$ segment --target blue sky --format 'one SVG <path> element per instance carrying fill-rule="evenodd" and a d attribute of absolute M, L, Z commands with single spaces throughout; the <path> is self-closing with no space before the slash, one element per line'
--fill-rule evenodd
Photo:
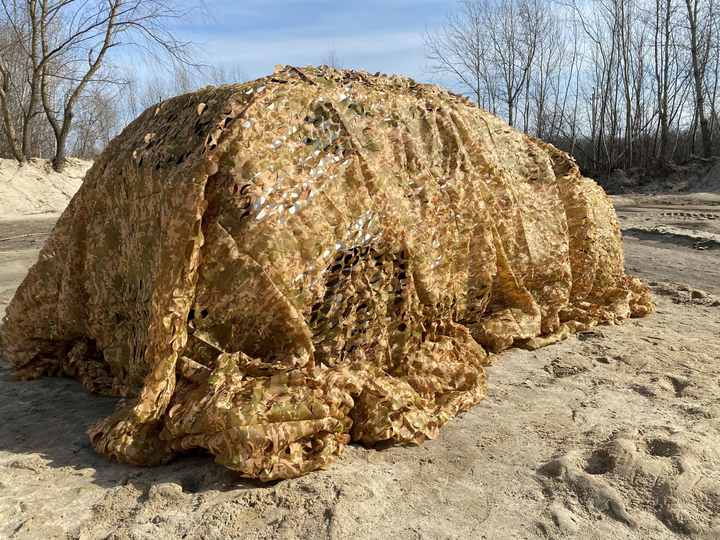
<path fill-rule="evenodd" d="M 238 64 L 250 79 L 270 74 L 275 64 L 304 66 L 308 64 L 319 65 L 326 50 L 334 44 L 344 68 L 402 74 L 424 82 L 430 82 L 430 76 L 423 74 L 422 32 L 426 24 L 432 27 L 440 24 L 445 14 L 455 8 L 456 0 L 369 0 L 362 1 L 321 0 L 214 0 L 215 21 L 213 28 L 193 32 L 190 37 L 205 44 L 214 63 L 229 65 Z"/>

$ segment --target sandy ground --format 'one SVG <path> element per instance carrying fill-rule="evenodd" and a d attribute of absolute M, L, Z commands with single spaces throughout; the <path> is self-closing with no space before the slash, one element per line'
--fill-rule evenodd
<path fill-rule="evenodd" d="M 88 395 L 77 381 L 52 378 L 26 383 L 14 380 L 6 363 L 0 365 L 0 538 L 171 539 L 287 538 L 376 539 L 510 538 L 661 539 L 692 537 L 720 540 L 720 247 L 713 235 L 720 233 L 720 196 L 616 197 L 615 204 L 624 227 L 628 269 L 652 285 L 658 312 L 620 327 L 603 326 L 538 351 L 511 350 L 490 371 L 488 399 L 442 428 L 438 439 L 417 447 L 364 448 L 352 444 L 330 470 L 268 485 L 242 479 L 201 453 L 184 456 L 162 468 L 144 469 L 115 464 L 94 453 L 84 432 L 87 426 L 112 412 L 115 400 Z M 0 315 L 52 226 L 54 219 L 0 220 Z"/>
<path fill-rule="evenodd" d="M 15 160 L 0 159 L 0 220 L 14 220 L 31 218 L 37 216 L 59 216 L 81 184 L 85 174 L 92 162 L 69 157 L 63 173 L 54 172 L 48 160 L 34 159 L 21 167 Z"/>

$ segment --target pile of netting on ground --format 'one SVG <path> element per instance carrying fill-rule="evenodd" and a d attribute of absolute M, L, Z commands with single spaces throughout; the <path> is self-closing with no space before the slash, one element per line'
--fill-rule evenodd
<path fill-rule="evenodd" d="M 620 323 L 653 310 L 649 294 L 637 278 L 625 276 L 620 229 L 610 200 L 594 182 L 581 176 L 572 160 L 554 147 L 520 133 L 460 96 L 401 77 L 373 76 L 363 72 L 287 67 L 271 76 L 241 85 L 208 88 L 171 99 L 147 110 L 115 139 L 96 161 L 9 306 L 2 333 L 2 353 L 22 379 L 64 374 L 78 378 L 90 392 L 121 397 L 115 413 L 88 429 L 97 452 L 135 465 L 158 465 L 191 448 L 207 448 L 225 466 L 264 480 L 293 477 L 328 465 L 351 439 L 368 445 L 385 440 L 414 444 L 437 435 L 439 426 L 483 399 L 486 387 L 484 367 L 509 346 L 539 347 L 600 323 Z"/>

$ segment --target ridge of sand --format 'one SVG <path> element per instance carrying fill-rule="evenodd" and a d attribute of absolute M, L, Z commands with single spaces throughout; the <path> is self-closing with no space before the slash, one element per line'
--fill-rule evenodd
<path fill-rule="evenodd" d="M 630 235 L 646 234 L 650 236 L 658 236 L 663 238 L 667 238 L 671 241 L 674 236 L 678 241 L 686 240 L 684 241 L 692 242 L 695 249 L 706 249 L 711 246 L 720 246 L 720 235 L 714 233 L 702 231 L 695 231 L 691 229 L 686 229 L 668 225 L 657 225 L 653 226 L 622 227 L 623 234 Z"/>
<path fill-rule="evenodd" d="M 682 165 L 670 165 L 664 174 L 660 174 L 656 171 L 643 168 L 618 169 L 608 173 L 598 173 L 592 176 L 605 190 L 609 194 L 615 195 L 628 194 L 660 195 L 695 194 L 720 196 L 720 158 L 703 159 L 698 158 Z"/>
<path fill-rule="evenodd" d="M 0 220 L 28 219 L 37 216 L 43 217 L 58 216 L 65 208 L 82 183 L 84 177 L 93 162 L 70 157 L 64 171 L 60 174 L 54 171 L 47 159 L 32 159 L 22 166 L 16 160 L 0 159 Z"/>

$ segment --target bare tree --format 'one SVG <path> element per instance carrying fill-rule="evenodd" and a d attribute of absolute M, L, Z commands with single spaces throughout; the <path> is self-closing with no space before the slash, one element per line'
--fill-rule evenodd
<path fill-rule="evenodd" d="M 4 130 L 8 147 L 13 156 L 20 162 L 24 162 L 32 151 L 30 147 L 33 128 L 38 115 L 42 114 L 40 106 L 40 90 L 41 68 L 39 64 L 40 46 L 40 30 L 38 22 L 39 5 L 32 1 L 23 2 L 3 0 L 1 3 L 0 22 L 2 29 L 2 44 L 0 48 L 0 74 L 3 78 L 0 87 L 0 105 L 2 109 Z"/>
<path fill-rule="evenodd" d="M 334 44 L 324 51 L 322 59 L 322 64 L 335 69 L 343 69 L 342 62 L 338 54 L 337 48 Z"/>
<path fill-rule="evenodd" d="M 170 97 L 190 92 L 209 85 L 218 86 L 226 84 L 239 84 L 247 81 L 248 77 L 238 64 L 231 65 L 207 66 L 198 66 L 177 65 L 169 72 L 157 72 L 141 81 L 135 79 L 130 82 L 129 86 L 131 90 L 128 99 L 128 107 L 132 112 L 133 116 L 137 116 L 142 111 Z"/>
<path fill-rule="evenodd" d="M 480 105 L 526 131 L 572 152 L 585 171 L 610 173 L 614 168 L 664 166 L 692 158 L 696 152 L 707 157 L 718 151 L 712 137 L 720 137 L 720 17 L 714 0 L 490 0 L 459 0 L 455 10 L 446 17 L 438 28 L 424 30 L 425 72 L 475 98 Z"/>
<path fill-rule="evenodd" d="M 492 72 L 490 52 L 488 46 L 487 4 L 473 0 L 463 0 L 459 3 L 457 11 L 447 15 L 440 28 L 432 30 L 426 27 L 423 35 L 425 56 L 427 60 L 425 70 L 429 74 L 442 77 L 448 76 L 453 80 L 456 89 L 471 95 L 480 106 L 496 114 L 495 97 L 497 93 L 496 82 Z"/>
<path fill-rule="evenodd" d="M 539 44 L 547 28 L 548 15 L 539 0 L 501 0 L 497 3 L 486 0 L 464 0 L 459 3 L 457 12 L 449 14 L 440 28 L 433 30 L 426 29 L 424 35 L 424 50 L 427 61 L 425 69 L 430 74 L 451 77 L 460 89 L 474 96 L 479 104 L 495 113 L 503 114 L 510 125 L 518 124 L 518 115 L 522 112 L 524 129 L 528 132 L 530 121 L 530 106 L 528 100 L 531 92 L 533 69 Z M 525 106 L 521 107 L 521 100 L 525 100 Z"/>
<path fill-rule="evenodd" d="M 177 37 L 171 25 L 179 21 L 196 21 L 206 12 L 195 4 L 177 4 L 170 0 L 22 0 L 0 0 L 5 16 L 3 23 L 11 28 L 13 37 L 29 66 L 29 77 L 21 83 L 14 81 L 6 60 L 6 50 L 0 50 L 0 72 L 3 84 L 0 93 L 4 129 L 9 146 L 15 158 L 22 162 L 27 156 L 26 134 L 38 112 L 38 101 L 56 139 L 52 166 L 58 171 L 63 168 L 76 106 L 94 81 L 121 85 L 112 57 L 121 46 L 135 49 L 154 62 L 163 62 L 167 65 L 178 64 L 196 64 L 199 50 L 196 46 Z M 17 132 L 10 108 L 9 92 L 13 84 L 21 86 L 28 96 L 24 120 L 18 123 L 23 127 L 22 136 Z"/>
<path fill-rule="evenodd" d="M 102 150 L 126 123 L 124 105 L 128 98 L 127 93 L 128 87 L 109 83 L 90 83 L 76 104 L 74 109 L 73 128 L 68 139 L 69 154 L 84 159 L 92 159 Z"/>
<path fill-rule="evenodd" d="M 658 120 L 655 137 L 658 141 L 655 151 L 655 159 L 660 168 L 665 169 L 671 160 L 672 148 L 671 129 L 682 108 L 690 71 L 682 54 L 682 36 L 675 30 L 680 26 L 680 12 L 674 0 L 655 0 L 655 9 L 648 9 L 647 23 L 653 35 L 653 62 Z"/>
<path fill-rule="evenodd" d="M 502 0 L 497 10 L 488 13 L 489 35 L 493 47 L 492 56 L 495 69 L 501 80 L 503 92 L 502 98 L 507 108 L 507 118 L 509 125 L 514 126 L 516 122 L 518 104 L 523 92 L 529 93 L 530 75 L 534 60 L 538 42 L 538 31 L 541 25 L 542 14 L 535 2 L 522 0 Z"/>
<path fill-rule="evenodd" d="M 205 76 L 210 82 L 210 84 L 220 86 L 226 84 L 239 84 L 247 82 L 249 80 L 248 76 L 239 64 L 230 64 L 222 65 L 210 67 Z"/>
<path fill-rule="evenodd" d="M 708 58 L 711 35 L 709 31 L 703 33 L 700 27 L 700 17 L 702 17 L 700 0 L 686 0 L 687 16 L 690 33 L 689 45 L 692 62 L 692 71 L 695 95 L 696 115 L 700 125 L 703 146 L 702 155 L 706 158 L 711 157 L 711 133 L 705 107 L 705 74 Z M 708 12 L 704 14 L 712 20 L 712 1 L 708 6 Z"/>

